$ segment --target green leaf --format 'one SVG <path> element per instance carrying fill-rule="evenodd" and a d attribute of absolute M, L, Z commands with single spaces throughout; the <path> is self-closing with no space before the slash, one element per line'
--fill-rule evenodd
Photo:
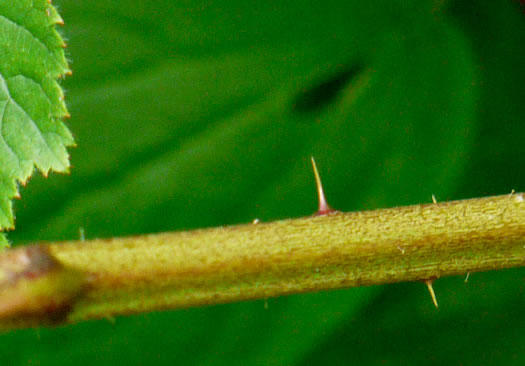
<path fill-rule="evenodd" d="M 65 44 L 55 29 L 55 24 L 61 24 L 62 20 L 53 6 L 45 0 L 30 1 L 26 0 L 0 0 L 0 230 L 13 229 L 14 222 L 11 199 L 18 195 L 17 183 L 25 184 L 32 173 L 35 166 L 46 176 L 50 170 L 60 172 L 67 172 L 69 164 L 66 146 L 74 145 L 73 138 L 61 120 L 68 115 L 64 100 L 64 95 L 56 79 L 70 72 L 64 55 Z M 0 247 L 6 243 L 5 237 L 0 233 Z"/>
<path fill-rule="evenodd" d="M 444 13 L 434 8 L 438 2 L 289 1 L 276 6 L 276 2 L 158 1 L 153 5 L 136 0 L 64 1 L 62 6 L 75 67 L 75 77 L 67 80 L 73 118 L 71 122 L 80 146 L 72 152 L 75 169 L 70 177 L 37 178 L 23 191 L 25 201 L 18 203 L 17 222 L 25 228 L 11 234 L 15 245 L 38 240 L 76 239 L 82 226 L 88 238 L 181 229 L 313 214 L 316 207 L 315 188 L 308 156 L 315 155 L 330 204 L 343 211 L 431 201 L 432 192 L 440 200 L 523 190 L 525 153 L 518 131 L 525 117 L 523 98 L 523 23 L 521 14 L 508 3 L 490 5 L 450 2 L 451 10 Z M 510 364 L 524 342 L 520 326 L 524 321 L 521 287 L 523 271 L 471 276 L 467 286 L 460 277 L 439 280 L 434 284 L 441 308 L 436 312 L 423 284 L 404 284 L 291 296 L 260 301 L 142 315 L 80 324 L 59 329 L 27 330 L 4 335 L 0 344 L 0 364 L 112 365 L 116 363 L 169 365 L 292 364 L 391 364 L 421 363 Z M 463 325 L 459 337 L 456 324 Z"/>

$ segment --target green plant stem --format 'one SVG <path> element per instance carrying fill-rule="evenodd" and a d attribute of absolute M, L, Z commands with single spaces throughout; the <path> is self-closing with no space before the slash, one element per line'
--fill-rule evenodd
<path fill-rule="evenodd" d="M 347 287 L 382 284 L 405 281 L 430 280 L 446 276 L 521 266 L 525 265 L 525 202 L 522 193 L 502 196 L 350 213 L 338 213 L 272 222 L 179 232 L 77 242 L 56 243 L 12 249 L 0 254 L 0 328 L 8 328 L 58 324 L 117 315 L 212 304 Z"/>

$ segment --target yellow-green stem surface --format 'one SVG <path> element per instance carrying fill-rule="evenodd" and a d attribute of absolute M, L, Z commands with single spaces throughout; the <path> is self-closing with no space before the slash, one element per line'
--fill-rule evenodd
<path fill-rule="evenodd" d="M 131 237 L 60 243 L 13 249 L 0 254 L 0 329 L 5 328 L 66 323 L 109 316 L 220 303 L 347 287 L 433 279 L 446 276 L 521 266 L 525 265 L 525 203 L 522 193 L 502 196 L 350 213 L 338 213 L 272 222 Z M 33 260 L 22 259 L 31 250 L 38 253 Z M 15 298 L 15 307 L 7 308 L 1 304 Z M 42 305 L 36 310 L 33 291 Z M 42 262 L 46 263 L 45 270 L 33 269 Z M 32 271 L 38 275 L 27 276 Z"/>

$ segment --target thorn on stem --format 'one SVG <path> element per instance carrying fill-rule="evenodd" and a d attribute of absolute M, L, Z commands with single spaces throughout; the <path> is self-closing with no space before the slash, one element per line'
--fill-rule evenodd
<path fill-rule="evenodd" d="M 317 188 L 318 198 L 318 210 L 315 215 L 319 216 L 328 214 L 336 212 L 327 202 L 324 193 L 320 176 L 313 156 L 311 156 L 311 160 L 314 174 Z"/>
<path fill-rule="evenodd" d="M 434 194 L 432 194 L 432 201 L 435 205 L 437 202 L 437 200 Z"/>
<path fill-rule="evenodd" d="M 433 284 L 434 280 L 426 279 L 424 282 L 427 286 L 429 292 L 431 296 L 432 301 L 435 307 L 438 308 L 438 304 L 436 296 L 433 288 Z"/>
<path fill-rule="evenodd" d="M 464 280 L 465 283 L 468 283 L 469 278 L 470 274 L 470 272 L 467 272 L 466 276 Z"/>
<path fill-rule="evenodd" d="M 508 197 L 510 200 L 510 198 L 514 198 L 514 202 L 518 202 L 519 203 L 524 201 L 523 196 L 523 194 L 521 193 L 514 195 L 516 190 L 512 189 L 511 192 Z"/>

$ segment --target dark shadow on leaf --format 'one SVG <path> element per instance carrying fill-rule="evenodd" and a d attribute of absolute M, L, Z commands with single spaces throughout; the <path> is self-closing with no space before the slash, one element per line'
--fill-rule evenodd
<path fill-rule="evenodd" d="M 321 80 L 314 84 L 309 88 L 305 88 L 298 93 L 292 104 L 292 109 L 298 113 L 308 113 L 322 109 L 335 101 L 342 91 L 351 81 L 356 79 L 365 69 L 364 64 L 360 62 L 355 62 L 346 66 L 337 72 Z"/>

